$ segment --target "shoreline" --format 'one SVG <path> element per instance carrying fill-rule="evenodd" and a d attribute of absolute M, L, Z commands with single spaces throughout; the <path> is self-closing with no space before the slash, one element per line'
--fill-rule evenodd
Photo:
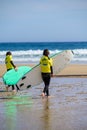
<path fill-rule="evenodd" d="M 58 75 L 54 75 L 54 77 L 87 77 L 87 65 L 85 64 L 70 64 L 66 67 L 60 72 L 59 73 Z M 6 71 L 6 68 L 4 64 L 1 64 L 0 67 L 0 79 Z M 36 65 L 34 64 L 16 64 L 17 68 L 19 66 L 23 66 L 21 65 L 26 66 L 31 66 L 32 67 Z"/>

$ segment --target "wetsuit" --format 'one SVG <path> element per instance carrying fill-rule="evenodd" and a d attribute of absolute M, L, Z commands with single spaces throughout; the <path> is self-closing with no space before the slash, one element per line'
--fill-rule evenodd
<path fill-rule="evenodd" d="M 47 56 L 44 55 L 44 57 L 43 55 L 40 61 L 41 71 L 42 78 L 45 85 L 44 90 L 43 88 L 43 93 L 46 93 L 47 96 L 49 96 L 49 87 L 51 76 L 52 73 L 53 75 L 52 61 L 52 59 Z"/>

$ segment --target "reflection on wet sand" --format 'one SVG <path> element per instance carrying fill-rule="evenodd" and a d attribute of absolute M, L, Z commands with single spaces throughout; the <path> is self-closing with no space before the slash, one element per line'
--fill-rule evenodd
<path fill-rule="evenodd" d="M 50 95 L 51 93 L 52 97 L 48 98 L 47 97 L 43 98 L 40 96 L 42 90 L 42 86 L 33 87 L 28 91 L 24 92 L 19 95 L 18 95 L 12 99 L 0 99 L 0 130 L 87 130 L 87 83 L 87 79 L 83 78 L 54 78 L 52 82 L 51 81 L 50 91 Z"/>
<path fill-rule="evenodd" d="M 45 98 L 44 100 L 43 98 L 43 113 L 41 114 L 43 114 L 41 118 L 41 119 L 43 123 L 43 129 L 46 130 L 50 130 L 50 124 L 51 112 L 49 108 L 50 106 L 49 98 Z"/>

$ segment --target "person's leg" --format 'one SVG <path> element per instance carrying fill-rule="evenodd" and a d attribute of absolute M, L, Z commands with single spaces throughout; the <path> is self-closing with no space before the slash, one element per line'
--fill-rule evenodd
<path fill-rule="evenodd" d="M 14 85 L 12 85 L 12 90 L 15 90 Z"/>
<path fill-rule="evenodd" d="M 7 92 L 10 86 L 9 84 L 7 87 L 6 85 L 6 90 Z"/>
<path fill-rule="evenodd" d="M 44 82 L 45 86 L 43 90 L 43 94 L 41 94 L 45 96 L 45 92 L 48 97 L 49 95 L 49 90 L 50 78 L 51 77 L 50 74 L 46 73 L 44 74 L 42 74 L 42 78 Z"/>
<path fill-rule="evenodd" d="M 42 95 L 44 98 L 46 90 L 45 81 L 45 77 L 46 77 L 44 73 L 42 73 L 42 79 L 44 83 L 44 87 Z"/>
<path fill-rule="evenodd" d="M 20 90 L 17 84 L 16 85 L 17 91 Z"/>
<path fill-rule="evenodd" d="M 12 92 L 14 96 L 16 93 L 16 91 L 14 85 L 12 85 L 12 90 L 14 92 Z"/>
<path fill-rule="evenodd" d="M 46 96 L 49 96 L 49 90 L 50 78 L 51 78 L 49 73 L 46 78 L 45 83 L 46 92 Z"/>
<path fill-rule="evenodd" d="M 46 96 L 49 96 L 49 86 L 47 86 L 46 92 Z"/>
<path fill-rule="evenodd" d="M 44 86 L 43 92 L 45 95 L 46 90 L 46 86 Z"/>

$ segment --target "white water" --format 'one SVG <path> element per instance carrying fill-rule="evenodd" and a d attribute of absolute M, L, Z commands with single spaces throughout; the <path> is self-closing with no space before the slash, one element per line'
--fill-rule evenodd
<path fill-rule="evenodd" d="M 38 50 L 40 49 L 36 50 L 30 50 L 22 51 L 24 50 L 16 51 L 12 51 L 13 58 L 14 62 L 19 63 L 38 63 L 40 59 L 41 55 L 42 57 L 43 50 Z M 75 49 L 74 51 L 73 49 L 74 55 L 74 59 L 73 57 L 72 63 L 75 63 L 73 62 L 78 63 L 87 63 L 87 49 Z M 4 63 L 5 55 L 7 51 L 0 51 L 0 63 L 3 64 Z M 59 52 L 63 50 L 50 50 L 50 53 L 51 55 Z"/>

